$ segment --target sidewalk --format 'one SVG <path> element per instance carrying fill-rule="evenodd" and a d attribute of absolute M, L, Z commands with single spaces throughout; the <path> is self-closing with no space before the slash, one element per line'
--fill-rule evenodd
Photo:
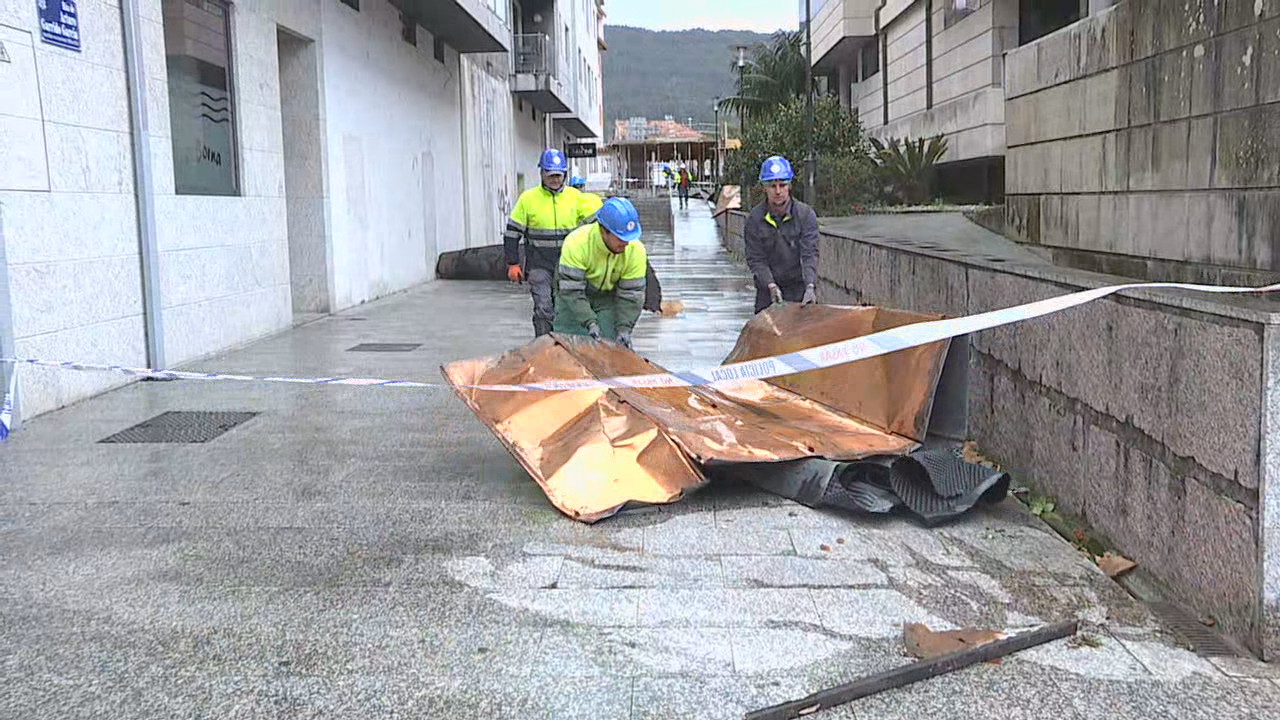
<path fill-rule="evenodd" d="M 904 663 L 901 623 L 1017 630 L 1075 616 L 1087 621 L 1091 644 L 1060 642 L 811 716 L 815 718 L 1276 718 L 1280 670 L 1247 661 L 1206 660 L 1174 647 L 1147 612 L 1073 549 L 1012 501 L 932 531 L 903 520 L 824 514 L 745 487 L 715 487 L 684 502 L 584 526 L 558 514 L 497 441 L 450 391 L 180 381 L 139 383 L 29 422 L 0 449 L 0 651 L 0 718 L 347 717 L 614 719 L 727 718 Z M 442 281 L 313 323 L 200 364 L 197 369 L 260 375 L 358 376 L 440 381 L 438 366 L 450 360 L 499 353 L 532 339 L 528 290 L 499 283 Z M 719 363 L 752 310 L 749 277 L 720 250 L 704 203 L 677 212 L 675 238 L 646 237 L 666 298 L 686 304 L 677 318 L 642 317 L 636 350 L 670 369 Z M 259 415 L 204 444 L 102 444 L 97 441 L 168 410 L 249 411 Z M 348 352 L 357 343 L 419 343 L 411 352 Z"/>

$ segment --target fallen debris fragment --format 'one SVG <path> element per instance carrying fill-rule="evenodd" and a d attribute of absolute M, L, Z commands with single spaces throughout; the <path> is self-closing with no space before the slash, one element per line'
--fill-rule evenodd
<path fill-rule="evenodd" d="M 684 309 L 684 304 L 678 300 L 676 301 L 662 301 L 660 312 L 659 314 L 664 317 L 674 317 L 679 315 Z"/>
<path fill-rule="evenodd" d="M 996 470 L 1000 469 L 999 465 L 987 458 L 979 452 L 975 441 L 969 440 L 964 443 L 962 447 L 962 457 L 967 462 L 986 466 Z"/>
<path fill-rule="evenodd" d="M 992 630 L 970 628 L 948 631 L 934 631 L 919 623 L 906 623 L 903 629 L 903 638 L 905 647 L 909 655 L 921 659 L 930 659 L 966 649 L 980 646 L 1007 637 L 1002 633 Z"/>
<path fill-rule="evenodd" d="M 1074 635 L 1078 629 L 1078 620 L 1071 620 L 989 642 L 985 644 L 899 667 L 816 693 L 800 700 L 786 702 L 767 708 L 746 713 L 743 720 L 788 720 L 865 697 L 958 670 L 976 664 L 1004 657 L 1019 651 Z"/>
<path fill-rule="evenodd" d="M 1123 556 L 1109 551 L 1096 559 L 1098 567 L 1110 577 L 1115 578 L 1135 568 L 1138 564 Z"/>
<path fill-rule="evenodd" d="M 1071 649 L 1088 648 L 1095 649 L 1103 647 L 1103 643 L 1098 637 L 1084 633 L 1080 633 L 1071 638 L 1067 644 Z"/>

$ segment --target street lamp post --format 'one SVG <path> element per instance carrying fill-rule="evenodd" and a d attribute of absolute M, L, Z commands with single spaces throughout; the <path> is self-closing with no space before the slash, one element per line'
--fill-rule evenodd
<path fill-rule="evenodd" d="M 735 49 L 737 54 L 737 64 L 739 75 L 739 84 L 738 93 L 739 103 L 740 137 L 742 144 L 739 149 L 739 153 L 744 153 L 746 149 L 745 136 L 747 125 L 747 114 L 743 103 L 745 87 L 745 72 L 747 45 L 736 45 Z M 748 164 L 743 162 L 743 170 L 742 183 L 740 189 L 740 206 L 745 211 L 750 209 L 749 201 L 750 171 Z"/>
<path fill-rule="evenodd" d="M 737 45 L 735 48 L 737 54 L 737 58 L 736 62 L 739 75 L 739 88 L 738 93 L 740 100 L 745 90 L 744 82 L 746 59 L 746 53 L 749 48 L 745 45 Z M 740 105 L 739 113 L 740 117 L 741 132 L 745 134 L 746 124 L 746 109 Z"/>
<path fill-rule="evenodd" d="M 811 205 L 816 201 L 815 177 L 814 138 L 813 84 L 812 75 L 812 48 L 811 27 L 812 21 L 811 0 L 805 0 L 805 30 L 806 64 L 805 68 L 806 90 L 806 119 L 805 123 L 806 151 L 805 165 L 806 169 L 805 201 Z"/>
<path fill-rule="evenodd" d="M 721 152 L 719 115 L 720 96 L 716 96 L 713 103 L 713 107 L 715 119 L 714 142 L 714 172 L 713 181 L 718 182 L 722 173 L 720 156 Z"/>

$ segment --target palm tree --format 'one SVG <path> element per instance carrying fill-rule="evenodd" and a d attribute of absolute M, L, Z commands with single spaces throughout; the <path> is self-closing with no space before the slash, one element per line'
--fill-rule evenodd
<path fill-rule="evenodd" d="M 722 101 L 722 106 L 737 113 L 751 115 L 778 107 L 797 97 L 805 97 L 806 62 L 803 35 L 797 31 L 779 31 L 772 36 L 768 42 L 756 46 L 744 72 L 739 76 L 737 94 Z"/>
<path fill-rule="evenodd" d="M 948 148 L 947 142 L 943 135 L 937 135 L 927 139 L 922 137 L 915 140 L 891 138 L 883 141 L 873 137 L 870 141 L 873 148 L 873 156 L 880 168 L 883 177 L 891 185 L 901 201 L 910 204 L 920 204 L 928 201 L 930 187 L 937 163 L 941 161 Z"/>

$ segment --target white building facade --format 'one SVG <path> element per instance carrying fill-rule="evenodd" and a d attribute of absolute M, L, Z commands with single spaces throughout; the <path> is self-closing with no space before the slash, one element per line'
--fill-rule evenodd
<path fill-rule="evenodd" d="M 600 51 L 603 0 L 546 0 L 537 9 L 555 49 L 537 82 L 555 89 L 556 106 L 523 90 L 517 64 L 523 18 L 533 12 L 503 0 L 0 0 L 0 355 L 170 368 L 285 329 L 301 319 L 347 308 L 432 280 L 440 252 L 499 243 L 504 220 L 520 188 L 537 182 L 536 157 L 549 143 L 594 142 L 601 134 Z M 19 371 L 20 410 L 28 418 L 119 385 L 121 376 L 24 368 Z"/>

